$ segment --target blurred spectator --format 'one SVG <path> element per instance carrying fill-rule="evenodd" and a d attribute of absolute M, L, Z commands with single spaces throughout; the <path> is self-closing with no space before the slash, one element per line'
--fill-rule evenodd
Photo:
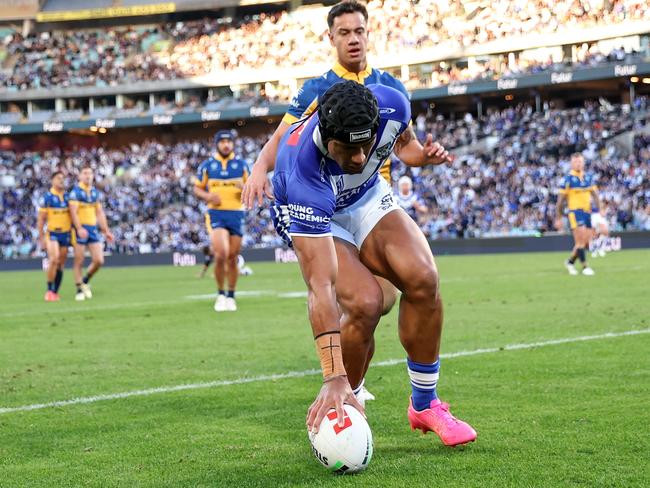
<path fill-rule="evenodd" d="M 638 127 L 624 106 L 590 102 L 581 108 L 535 112 L 527 105 L 490 111 L 480 120 L 468 114 L 457 120 L 445 120 L 432 114 L 417 114 L 415 128 L 420 136 L 430 131 L 450 149 L 474 144 L 485 148 L 471 150 L 447 166 L 408 168 L 396 160 L 392 178 L 409 175 L 429 211 L 417 215 L 418 222 L 430 239 L 540 234 L 551 229 L 557 190 L 561 177 L 568 172 L 569 156 L 574 151 L 582 151 L 587 161 L 587 171 L 595 175 L 602 199 L 608 202 L 608 219 L 612 230 L 650 228 L 650 135 L 640 135 L 635 138 L 633 152 L 627 156 L 610 141 L 615 134 Z M 36 236 L 35 224 L 37 199 L 48 187 L 50 174 L 56 168 L 68 173 L 71 184 L 76 170 L 88 162 L 96 168 L 97 185 L 103 195 L 105 209 L 116 239 L 112 252 L 136 253 L 199 249 L 207 240 L 202 208 L 191 192 L 195 170 L 212 149 L 207 141 L 187 141 L 168 146 L 156 141 L 146 141 L 141 144 L 110 150 L 104 148 L 82 149 L 66 152 L 24 153 L 0 152 L 0 217 L 4 225 L 0 229 L 0 253 L 5 257 L 28 255 L 35 250 Z M 272 225 L 268 208 L 248 212 L 244 247 L 281 245 Z M 252 162 L 269 135 L 255 137 L 237 137 L 236 153 Z"/>

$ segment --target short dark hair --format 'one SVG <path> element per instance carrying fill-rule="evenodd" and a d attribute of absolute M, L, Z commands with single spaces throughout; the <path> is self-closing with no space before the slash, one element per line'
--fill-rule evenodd
<path fill-rule="evenodd" d="M 336 18 L 344 14 L 353 13 L 357 12 L 362 14 L 366 22 L 368 21 L 368 13 L 365 5 L 355 0 L 344 0 L 333 6 L 330 10 L 328 14 L 327 19 L 328 26 L 331 31 L 335 18 Z"/>
<path fill-rule="evenodd" d="M 90 169 L 92 172 L 93 170 L 92 166 L 88 163 L 86 163 L 81 166 L 80 171 L 81 173 L 83 170 Z"/>
<path fill-rule="evenodd" d="M 63 177 L 64 173 L 60 170 L 56 170 L 52 173 L 51 177 L 51 181 L 52 180 L 59 175 L 62 175 Z"/>

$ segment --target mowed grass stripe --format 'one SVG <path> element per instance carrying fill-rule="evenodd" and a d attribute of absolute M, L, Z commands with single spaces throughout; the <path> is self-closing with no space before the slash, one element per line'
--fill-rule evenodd
<path fill-rule="evenodd" d="M 321 371 L 314 369 L 236 379 L 158 387 L 111 394 L 104 394 L 59 401 L 13 407 L 0 407 L 0 414 L 5 414 L 83 404 L 87 404 L 105 401 L 190 390 L 202 389 L 259 382 L 263 382 L 317 375 Z M 501 347 L 479 349 L 468 351 L 461 351 L 445 354 L 441 354 L 441 358 L 448 359 L 492 353 L 503 351 L 514 351 L 572 343 L 616 338 L 650 333 L 650 329 L 638 329 L 619 332 L 610 332 L 601 334 L 557 339 L 537 342 L 508 345 Z M 373 363 L 371 367 L 383 367 L 392 366 L 405 363 L 405 359 L 393 359 Z"/>

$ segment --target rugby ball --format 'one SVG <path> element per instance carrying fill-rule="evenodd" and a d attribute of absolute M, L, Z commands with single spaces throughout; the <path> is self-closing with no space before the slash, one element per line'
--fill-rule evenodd
<path fill-rule="evenodd" d="M 322 464 L 329 470 L 338 474 L 348 474 L 359 473 L 365 470 L 371 461 L 373 449 L 372 433 L 366 420 L 360 412 L 353 407 L 346 404 L 344 408 L 345 412 L 345 421 L 342 427 L 338 426 L 336 411 L 332 408 L 321 422 L 318 434 L 308 433 L 313 453 L 318 460 Z"/>

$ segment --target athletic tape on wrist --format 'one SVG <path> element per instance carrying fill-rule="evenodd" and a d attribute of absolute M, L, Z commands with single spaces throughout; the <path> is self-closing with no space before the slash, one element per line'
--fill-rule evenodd
<path fill-rule="evenodd" d="M 326 380 L 338 376 L 347 375 L 343 363 L 340 335 L 340 331 L 333 331 L 320 334 L 315 338 L 315 342 L 321 365 L 323 377 Z"/>

